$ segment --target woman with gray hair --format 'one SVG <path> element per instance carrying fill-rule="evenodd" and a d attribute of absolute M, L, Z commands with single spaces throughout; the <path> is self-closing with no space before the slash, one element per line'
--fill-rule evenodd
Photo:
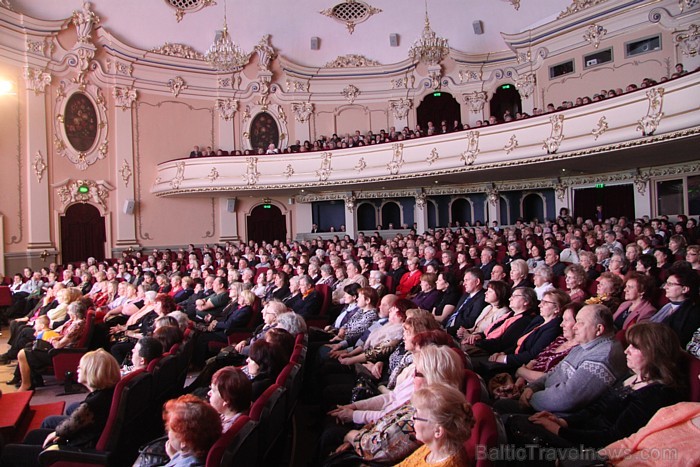
<path fill-rule="evenodd" d="M 552 283 L 553 275 L 552 269 L 548 266 L 544 264 L 536 267 L 533 273 L 533 280 L 535 285 L 534 289 L 537 295 L 537 300 L 542 300 L 544 294 L 550 290 L 556 289 Z"/>

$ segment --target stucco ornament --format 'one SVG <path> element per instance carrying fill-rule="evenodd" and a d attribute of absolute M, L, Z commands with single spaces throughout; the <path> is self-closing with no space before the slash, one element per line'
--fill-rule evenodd
<path fill-rule="evenodd" d="M 552 126 L 550 137 L 546 138 L 544 141 L 543 148 L 546 149 L 548 154 L 554 154 L 559 148 L 562 141 L 564 137 L 563 133 L 563 129 L 564 115 L 560 114 L 550 116 L 550 122 Z"/>
<path fill-rule="evenodd" d="M 607 29 L 600 25 L 593 24 L 588 27 L 583 35 L 583 39 L 593 46 L 597 49 L 599 46 L 602 39 L 607 33 Z"/>
<path fill-rule="evenodd" d="M 216 167 L 212 167 L 209 174 L 208 174 L 206 178 L 210 180 L 211 184 L 212 183 L 218 179 L 220 175 Z"/>
<path fill-rule="evenodd" d="M 637 132 L 641 130 L 644 136 L 651 136 L 656 130 L 664 114 L 662 111 L 663 105 L 664 88 L 652 88 L 647 91 L 646 95 L 648 99 L 648 110 L 646 115 L 639 120 L 636 128 Z"/>
<path fill-rule="evenodd" d="M 677 34 L 674 39 L 678 45 L 681 52 L 684 56 L 694 57 L 697 55 L 700 48 L 700 27 L 696 24 L 691 24 L 688 29 Z"/>
<path fill-rule="evenodd" d="M 91 202 L 100 206 L 103 211 L 107 211 L 107 200 L 109 193 L 114 188 L 105 181 L 81 180 L 68 180 L 57 187 L 57 194 L 64 208 L 71 204 L 78 202 L 83 203 Z M 84 193 L 80 193 L 80 188 L 87 185 L 88 192 Z"/>
<path fill-rule="evenodd" d="M 506 154 L 510 154 L 512 151 L 518 147 L 519 143 L 517 139 L 515 134 L 513 134 L 510 138 L 508 142 L 504 147 Z"/>
<path fill-rule="evenodd" d="M 47 86 L 52 82 L 52 75 L 47 72 L 29 67 L 26 66 L 24 76 L 28 90 L 32 90 L 37 95 L 44 93 Z"/>
<path fill-rule="evenodd" d="M 295 172 L 293 168 L 292 164 L 288 164 L 283 174 L 285 177 L 285 178 L 289 179 Z"/>
<path fill-rule="evenodd" d="M 176 174 L 174 178 L 170 182 L 170 186 L 174 189 L 179 189 L 184 178 L 185 162 L 178 162 L 176 166 Z"/>
<path fill-rule="evenodd" d="M 276 57 L 275 49 L 271 46 L 270 39 L 271 36 L 269 34 L 265 34 L 254 48 L 254 52 L 258 54 L 258 69 L 265 71 L 269 71 L 270 62 Z"/>
<path fill-rule="evenodd" d="M 439 159 L 439 155 L 437 150 L 438 149 L 434 147 L 431 151 L 426 159 L 426 162 L 430 165 L 431 165 Z"/>
<path fill-rule="evenodd" d="M 425 208 L 427 201 L 427 197 L 426 193 L 422 192 L 415 197 L 415 204 L 421 211 Z"/>
<path fill-rule="evenodd" d="M 254 185 L 258 182 L 260 175 L 257 167 L 258 161 L 258 157 L 246 157 L 246 172 L 243 176 L 243 179 L 247 185 Z"/>
<path fill-rule="evenodd" d="M 332 153 L 328 152 L 324 152 L 321 157 L 321 165 L 320 169 L 316 171 L 316 175 L 319 177 L 319 181 L 324 182 L 328 180 L 332 172 L 331 163 Z"/>
<path fill-rule="evenodd" d="M 151 49 L 151 52 L 163 55 L 195 60 L 205 60 L 205 55 L 197 51 L 190 46 L 180 43 L 173 43 L 165 42 L 162 46 Z"/>
<path fill-rule="evenodd" d="M 495 206 L 499 202 L 500 194 L 498 190 L 495 186 L 491 186 L 493 187 L 487 188 L 486 192 L 487 198 L 490 204 Z"/>
<path fill-rule="evenodd" d="M 362 67 L 379 66 L 381 65 L 378 61 L 372 60 L 362 55 L 354 54 L 349 54 L 347 55 L 339 56 L 335 59 L 333 61 L 329 62 L 324 65 L 325 68 L 351 68 Z"/>
<path fill-rule="evenodd" d="M 536 88 L 536 77 L 534 73 L 526 73 L 521 75 L 516 79 L 515 84 L 516 88 L 519 92 L 522 97 L 527 99 L 533 94 Z"/>
<path fill-rule="evenodd" d="M 219 113 L 220 118 L 226 121 L 233 120 L 235 113 L 238 109 L 239 101 L 233 98 L 229 97 L 224 99 L 217 99 L 216 104 L 216 108 Z"/>
<path fill-rule="evenodd" d="M 482 111 L 487 100 L 487 93 L 484 91 L 474 91 L 474 92 L 463 94 L 464 101 L 467 105 L 472 113 L 477 113 Z"/>
<path fill-rule="evenodd" d="M 358 173 L 363 171 L 367 166 L 367 164 L 363 156 L 358 161 L 354 168 Z"/>
<path fill-rule="evenodd" d="M 467 148 L 461 155 L 460 159 L 467 165 L 472 165 L 475 161 L 477 156 L 480 151 L 478 146 L 479 146 L 479 131 L 469 131 L 467 134 Z"/>
<path fill-rule="evenodd" d="M 412 108 L 413 104 L 412 100 L 403 98 L 398 100 L 390 100 L 390 108 L 392 112 L 395 119 L 399 120 L 403 120 L 407 118 L 409 110 Z"/>
<path fill-rule="evenodd" d="M 397 175 L 404 163 L 403 156 L 403 143 L 393 143 L 392 146 L 393 153 L 392 156 L 392 160 L 387 164 L 387 168 L 391 175 Z"/>
<path fill-rule="evenodd" d="M 178 97 L 180 93 L 184 90 L 188 88 L 188 86 L 185 81 L 181 76 L 177 76 L 169 80 L 167 84 L 172 94 L 176 97 Z"/>
<path fill-rule="evenodd" d="M 341 91 L 341 95 L 351 104 L 353 104 L 356 98 L 361 92 L 357 87 L 351 84 L 350 84 Z"/>
<path fill-rule="evenodd" d="M 609 127 L 609 125 L 607 121 L 605 116 L 601 116 L 601 117 L 598 122 L 596 128 L 595 128 L 591 131 L 592 135 L 594 135 L 596 141 Z"/>
<path fill-rule="evenodd" d="M 314 105 L 309 102 L 293 102 L 291 107 L 293 112 L 294 112 L 295 120 L 301 123 L 306 123 L 310 118 L 314 111 Z"/>
<path fill-rule="evenodd" d="M 643 196 L 645 193 L 651 178 L 648 173 L 639 173 L 634 176 L 633 180 L 636 188 L 639 194 Z"/>
<path fill-rule="evenodd" d="M 90 10 L 90 2 L 84 2 L 81 10 L 74 10 L 72 16 L 72 21 L 76 28 L 79 43 L 91 43 L 91 39 L 90 36 L 95 25 L 99 24 L 100 19 L 94 12 Z"/>
<path fill-rule="evenodd" d="M 41 151 L 37 151 L 34 157 L 33 168 L 38 182 L 41 183 L 43 175 L 47 168 L 47 165 L 41 153 Z"/>
<path fill-rule="evenodd" d="M 352 213 L 353 212 L 356 205 L 357 198 L 353 195 L 349 195 L 344 198 L 345 206 L 348 211 L 348 212 Z"/>
<path fill-rule="evenodd" d="M 120 170 L 120 174 L 124 183 L 126 187 L 128 187 L 130 178 L 132 175 L 132 171 L 128 162 L 125 158 L 123 161 Z"/>
<path fill-rule="evenodd" d="M 132 88 L 114 86 L 112 94 L 115 100 L 115 105 L 123 111 L 132 108 L 133 104 L 136 100 L 138 96 L 138 91 Z"/>
<path fill-rule="evenodd" d="M 558 19 L 560 19 L 591 7 L 605 2 L 608 0 L 573 0 L 572 4 L 559 14 Z"/>
<path fill-rule="evenodd" d="M 555 195 L 559 201 L 564 201 L 568 187 L 568 186 L 560 181 L 558 181 L 554 186 Z"/>

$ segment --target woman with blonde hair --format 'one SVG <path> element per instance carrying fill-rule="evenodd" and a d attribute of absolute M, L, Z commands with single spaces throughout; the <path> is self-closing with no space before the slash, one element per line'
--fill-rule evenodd
<path fill-rule="evenodd" d="M 38 457 L 42 450 L 52 444 L 58 443 L 81 449 L 93 448 L 100 436 L 109 416 L 115 386 L 121 378 L 119 364 L 109 353 L 102 349 L 86 353 L 81 359 L 77 371 L 78 382 L 86 386 L 90 392 L 83 401 L 67 416 L 52 416 L 44 420 L 42 428 L 29 433 L 25 439 L 24 444 L 13 444 L 4 447 L 0 459 L 0 465 L 8 465 L 39 466 Z"/>
<path fill-rule="evenodd" d="M 415 437 L 424 444 L 397 466 L 402 467 L 436 466 L 443 467 L 463 467 L 470 464 L 463 443 L 469 438 L 474 423 L 474 419 L 470 404 L 466 402 L 464 394 L 455 388 L 444 384 L 432 384 L 423 387 L 415 392 L 411 400 L 412 405 L 415 410 L 412 417 L 414 423 Z"/>

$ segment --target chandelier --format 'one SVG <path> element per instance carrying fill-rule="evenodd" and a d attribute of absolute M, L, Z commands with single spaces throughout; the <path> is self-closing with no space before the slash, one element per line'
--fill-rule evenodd
<path fill-rule="evenodd" d="M 224 25 L 223 30 L 217 32 L 213 43 L 205 54 L 205 58 L 210 64 L 215 69 L 222 72 L 228 72 L 237 71 L 243 68 L 249 62 L 249 54 L 246 54 L 229 36 L 226 11 L 226 2 L 224 2 Z"/>
<path fill-rule="evenodd" d="M 421 37 L 415 41 L 409 51 L 409 57 L 414 61 L 426 63 L 427 65 L 432 66 L 439 64 L 449 53 L 448 40 L 437 36 L 430 26 L 426 0 L 425 25 Z"/>

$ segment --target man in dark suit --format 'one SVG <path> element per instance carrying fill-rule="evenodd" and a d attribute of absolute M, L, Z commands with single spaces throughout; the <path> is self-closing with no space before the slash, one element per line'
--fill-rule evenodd
<path fill-rule="evenodd" d="M 485 290 L 483 289 L 484 277 L 482 271 L 477 268 L 470 268 L 465 272 L 463 284 L 464 284 L 465 293 L 460 299 L 453 313 L 443 323 L 446 331 L 457 339 L 460 328 L 470 328 L 474 326 L 476 320 L 485 306 Z"/>
<path fill-rule="evenodd" d="M 545 264 L 552 269 L 553 275 L 555 277 L 563 277 L 565 273 L 566 265 L 565 263 L 560 262 L 560 254 L 559 250 L 553 247 L 549 247 L 545 252 L 545 258 L 544 256 Z"/>
<path fill-rule="evenodd" d="M 497 264 L 495 260 L 495 251 L 489 247 L 485 247 L 482 251 L 480 257 L 481 265 L 479 268 L 482 273 L 484 278 L 490 278 L 493 267 Z"/>
<path fill-rule="evenodd" d="M 189 157 L 192 158 L 201 157 L 202 155 L 202 153 L 198 145 L 196 145 L 193 147 L 193 151 L 190 153 Z"/>
<path fill-rule="evenodd" d="M 395 288 L 400 283 L 401 277 L 405 274 L 407 270 L 404 266 L 404 259 L 399 255 L 393 255 L 390 264 L 391 270 L 388 274 L 392 276 L 393 283 Z"/>
<path fill-rule="evenodd" d="M 308 318 L 319 314 L 322 305 L 320 296 L 315 290 L 313 280 L 308 275 L 304 275 L 299 278 L 299 283 L 300 299 L 293 302 L 292 309 L 298 314 L 305 318 Z"/>
<path fill-rule="evenodd" d="M 191 319 L 195 319 L 196 313 L 196 304 L 198 299 L 206 299 L 214 293 L 213 288 L 214 276 L 209 276 L 202 282 L 200 278 L 194 279 L 196 285 L 195 286 L 194 293 L 186 300 L 179 305 Z"/>

